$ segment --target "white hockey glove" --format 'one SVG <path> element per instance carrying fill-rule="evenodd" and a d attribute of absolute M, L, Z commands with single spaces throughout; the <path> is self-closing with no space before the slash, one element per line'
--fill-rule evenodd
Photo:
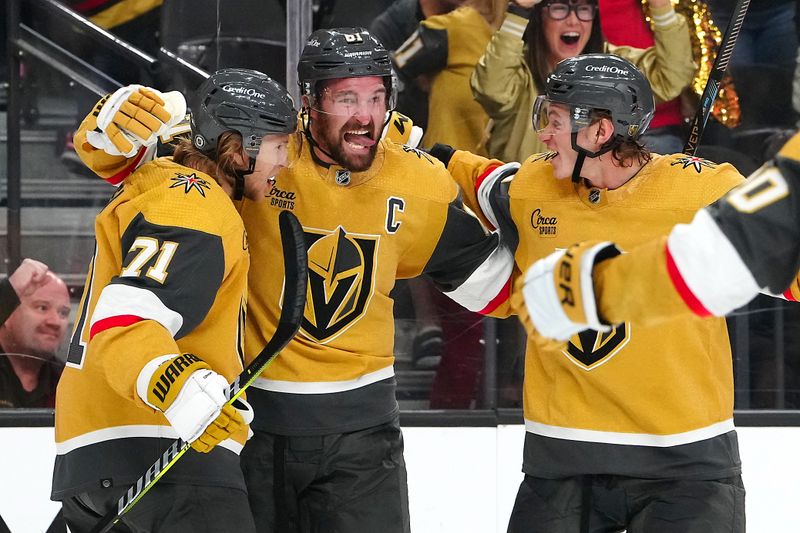
<path fill-rule="evenodd" d="M 244 400 L 236 399 L 237 407 L 226 404 L 228 383 L 224 377 L 210 369 L 209 365 L 193 354 L 161 356 L 147 363 L 138 376 L 136 387 L 139 397 L 148 405 L 162 412 L 176 432 L 184 441 L 189 442 L 196 451 L 207 453 L 219 443 L 238 431 L 252 420 L 252 409 Z"/>
<path fill-rule="evenodd" d="M 621 254 L 616 246 L 609 242 L 594 242 L 575 244 L 566 250 L 559 250 L 534 263 L 518 281 L 514 292 L 516 296 L 512 302 L 524 324 L 528 316 L 533 326 L 541 335 L 559 340 L 565 340 L 586 329 L 604 332 L 610 331 L 609 325 L 602 322 L 597 312 L 592 275 L 594 264 Z M 524 302 L 518 301 L 520 293 Z"/>
<path fill-rule="evenodd" d="M 153 146 L 157 141 L 159 136 L 167 136 L 172 128 L 184 120 L 186 113 L 186 101 L 182 94 L 176 91 L 165 93 L 139 85 L 130 85 L 119 89 L 107 97 L 102 104 L 96 117 L 97 129 L 86 133 L 86 139 L 93 147 L 115 156 L 133 157 L 142 146 Z"/>
<path fill-rule="evenodd" d="M 403 144 L 412 148 L 417 148 L 423 136 L 423 131 L 420 127 L 413 125 L 413 121 L 408 117 L 397 111 L 387 112 L 386 123 L 381 135 L 381 139 L 387 138 L 397 144 Z"/>

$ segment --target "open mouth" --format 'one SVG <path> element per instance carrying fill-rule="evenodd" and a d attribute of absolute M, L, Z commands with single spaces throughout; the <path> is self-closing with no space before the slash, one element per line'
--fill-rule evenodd
<path fill-rule="evenodd" d="M 370 137 L 368 129 L 360 129 L 358 130 L 350 130 L 344 133 L 343 138 L 346 144 L 353 150 L 367 150 L 377 142 Z"/>
<path fill-rule="evenodd" d="M 562 42 L 568 45 L 575 45 L 578 41 L 581 35 L 577 32 L 566 32 L 561 34 L 560 38 Z"/>

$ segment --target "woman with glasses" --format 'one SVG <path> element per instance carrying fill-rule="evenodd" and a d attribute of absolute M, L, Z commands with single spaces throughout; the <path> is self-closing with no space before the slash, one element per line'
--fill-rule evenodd
<path fill-rule="evenodd" d="M 472 74 L 471 83 L 474 96 L 492 119 L 491 133 L 486 146 L 489 155 L 505 161 L 524 161 L 529 155 L 547 150 L 530 127 L 530 118 L 536 96 L 542 93 L 547 76 L 561 60 L 584 53 L 608 52 L 624 57 L 641 69 L 650 81 L 657 102 L 669 100 L 677 96 L 683 88 L 692 81 L 694 70 L 687 20 L 676 14 L 669 0 L 649 0 L 655 31 L 655 46 L 645 49 L 611 45 L 605 42 L 601 32 L 597 0 L 515 0 L 510 2 L 505 20 L 490 42 Z"/>

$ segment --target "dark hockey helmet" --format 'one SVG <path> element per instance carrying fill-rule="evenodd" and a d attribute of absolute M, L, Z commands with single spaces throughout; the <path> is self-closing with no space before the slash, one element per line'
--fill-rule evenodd
<path fill-rule="evenodd" d="M 268 134 L 288 134 L 296 131 L 297 121 L 297 114 L 291 97 L 283 87 L 265 74 L 254 70 L 230 68 L 219 70 L 212 75 L 196 90 L 191 103 L 191 128 L 193 145 L 202 152 L 213 156 L 217 148 L 219 138 L 224 132 L 232 130 L 241 134 L 244 149 L 252 159 L 258 154 L 262 137 Z"/>
<path fill-rule="evenodd" d="M 540 131 L 547 125 L 547 114 L 544 109 L 545 101 L 569 106 L 573 132 L 591 124 L 590 112 L 595 109 L 609 112 L 612 118 L 615 134 L 611 144 L 617 144 L 624 140 L 636 140 L 645 132 L 654 114 L 655 105 L 652 90 L 649 83 L 642 72 L 630 62 L 618 56 L 607 54 L 585 54 L 566 59 L 560 62 L 548 77 L 546 83 L 546 94 L 538 97 L 534 109 L 534 129 Z"/>
<path fill-rule="evenodd" d="M 390 56 L 388 50 L 368 31 L 361 27 L 347 27 L 345 28 L 319 29 L 310 35 L 303 49 L 298 62 L 298 78 L 303 94 L 313 98 L 316 83 L 323 80 L 358 77 L 377 76 L 384 78 L 388 93 L 389 108 L 393 110 L 395 93 Z"/>

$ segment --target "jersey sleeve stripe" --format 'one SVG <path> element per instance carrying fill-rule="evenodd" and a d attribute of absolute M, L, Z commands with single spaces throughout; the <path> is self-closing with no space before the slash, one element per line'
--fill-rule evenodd
<path fill-rule="evenodd" d="M 501 165 L 497 164 L 490 164 L 484 171 L 475 181 L 475 191 L 479 192 L 482 184 L 492 173 L 493 171 Z"/>
<path fill-rule="evenodd" d="M 496 309 L 502 304 L 510 298 L 511 290 L 511 279 L 509 278 L 503 287 L 494 299 L 493 299 L 482 309 L 478 312 L 485 315 L 491 313 Z"/>
<path fill-rule="evenodd" d="M 107 178 L 106 181 L 115 186 L 120 184 L 139 166 L 148 150 L 149 147 L 142 147 L 131 162 L 131 163 L 115 174 Z"/>
<path fill-rule="evenodd" d="M 701 317 L 707 317 L 712 315 L 693 294 L 686 284 L 675 263 L 668 247 L 665 247 L 667 270 L 671 280 L 676 290 L 688 307 L 697 315 Z"/>
<path fill-rule="evenodd" d="M 93 323 L 90 330 L 90 340 L 97 334 L 108 329 L 116 327 L 125 327 L 139 322 L 145 319 L 141 317 L 132 315 L 118 315 L 99 320 Z"/>
<path fill-rule="evenodd" d="M 515 173 L 520 167 L 519 163 L 513 162 L 502 165 L 490 165 L 486 170 L 476 181 L 476 196 L 482 212 L 489 221 L 494 227 L 493 229 L 500 227 L 498 216 L 494 211 L 490 198 L 495 190 L 494 186 L 497 181 L 505 179 L 506 177 Z"/>
<path fill-rule="evenodd" d="M 471 311 L 478 312 L 490 306 L 493 302 L 502 303 L 501 294 L 508 284 L 512 273 L 514 262 L 513 254 L 505 246 L 498 246 L 472 273 L 468 278 L 455 289 L 444 293 L 462 306 Z"/>
<path fill-rule="evenodd" d="M 143 320 L 152 320 L 157 322 L 167 329 L 174 338 L 183 325 L 183 316 L 169 308 L 152 292 L 146 289 L 117 283 L 113 283 L 106 286 L 100 294 L 91 319 L 90 331 L 95 330 L 95 324 L 109 318 L 130 315 L 139 317 Z"/>
<path fill-rule="evenodd" d="M 699 210 L 690 224 L 678 224 L 672 231 L 667 239 L 668 267 L 672 280 L 682 297 L 693 311 L 701 316 L 705 316 L 709 313 L 716 316 L 722 316 L 750 301 L 761 289 L 736 249 L 718 225 L 707 209 Z M 698 302 L 691 301 L 694 297 Z"/>

